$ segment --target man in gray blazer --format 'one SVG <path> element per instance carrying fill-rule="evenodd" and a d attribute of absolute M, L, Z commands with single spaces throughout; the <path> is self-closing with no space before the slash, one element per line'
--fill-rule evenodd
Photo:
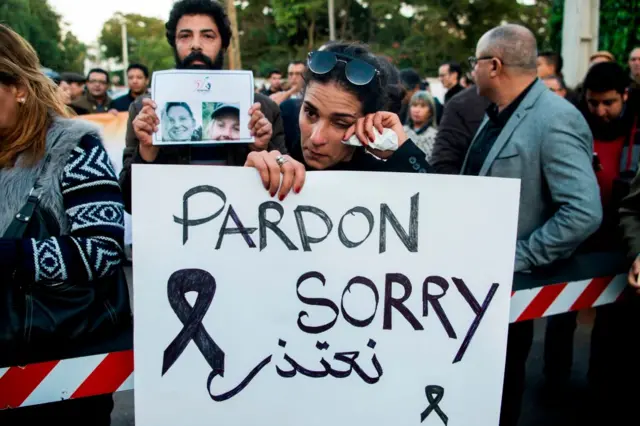
<path fill-rule="evenodd" d="M 505 177 L 521 179 L 520 205 L 515 263 L 515 272 L 524 272 L 570 256 L 580 244 L 599 228 L 602 217 L 602 211 L 598 186 L 592 165 L 593 139 L 587 123 L 577 109 L 567 101 L 553 94 L 536 76 L 537 47 L 535 37 L 527 28 L 516 25 L 504 25 L 488 31 L 478 42 L 475 57 L 470 59 L 479 93 L 492 102 L 467 154 L 462 171 L 466 175 Z M 526 361 L 533 337 L 533 325 L 530 321 L 510 325 L 500 426 L 515 426 L 519 416 L 524 383 Z"/>

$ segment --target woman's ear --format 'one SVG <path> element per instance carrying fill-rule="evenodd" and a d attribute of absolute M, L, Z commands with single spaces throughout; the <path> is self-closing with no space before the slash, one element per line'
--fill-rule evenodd
<path fill-rule="evenodd" d="M 17 85 L 19 86 L 15 86 L 14 91 L 16 99 L 19 103 L 23 103 L 26 101 L 26 97 L 28 92 L 25 86 L 21 85 Z"/>

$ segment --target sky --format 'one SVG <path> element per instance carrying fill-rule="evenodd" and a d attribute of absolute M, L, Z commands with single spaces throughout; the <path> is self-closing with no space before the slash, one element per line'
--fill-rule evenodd
<path fill-rule="evenodd" d="M 128 13 L 137 13 L 142 15 L 160 18 L 165 21 L 173 4 L 173 0 L 78 0 L 49 0 L 49 4 L 62 16 L 63 22 L 69 23 L 69 29 L 83 42 L 88 44 L 96 42 L 101 31 L 103 24 L 117 12 Z"/>

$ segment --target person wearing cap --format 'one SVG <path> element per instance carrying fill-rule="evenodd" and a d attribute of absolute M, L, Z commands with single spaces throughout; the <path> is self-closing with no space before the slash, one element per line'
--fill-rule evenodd
<path fill-rule="evenodd" d="M 219 141 L 225 141 L 240 140 L 240 124 L 239 109 L 237 104 L 222 103 L 218 103 L 214 108 L 209 125 L 207 126 L 206 133 L 209 139 Z"/>
<path fill-rule="evenodd" d="M 616 62 L 615 57 L 611 52 L 605 51 L 599 51 L 597 52 L 596 52 L 590 56 L 589 65 L 590 67 L 598 63 L 605 62 Z"/>

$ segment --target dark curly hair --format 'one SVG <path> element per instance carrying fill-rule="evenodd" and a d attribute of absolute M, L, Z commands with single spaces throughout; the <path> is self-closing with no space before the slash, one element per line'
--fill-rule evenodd
<path fill-rule="evenodd" d="M 175 49 L 176 28 L 179 20 L 186 15 L 208 15 L 213 19 L 217 26 L 222 40 L 222 49 L 226 50 L 229 46 L 232 33 L 231 29 L 231 25 L 223 5 L 214 0 L 180 0 L 175 3 L 172 9 L 168 20 L 165 26 L 167 39 L 170 45 Z"/>

